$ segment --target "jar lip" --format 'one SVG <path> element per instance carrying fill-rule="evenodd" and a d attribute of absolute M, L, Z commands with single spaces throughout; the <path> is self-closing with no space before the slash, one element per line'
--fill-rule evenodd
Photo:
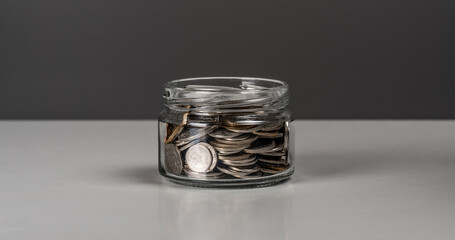
<path fill-rule="evenodd" d="M 219 81 L 223 80 L 232 81 L 253 81 L 272 84 L 276 84 L 276 86 L 259 88 L 257 89 L 240 89 L 242 88 L 234 89 L 223 89 L 223 92 L 227 91 L 230 92 L 239 92 L 239 93 L 247 91 L 248 92 L 267 92 L 275 90 L 284 89 L 288 88 L 288 84 L 286 82 L 279 80 L 267 78 L 249 77 L 228 77 L 217 76 L 215 77 L 197 77 L 177 79 L 169 81 L 164 84 L 164 88 L 171 88 L 175 90 L 196 91 L 201 91 L 200 89 L 196 90 L 193 90 L 185 88 L 188 84 L 182 86 L 178 86 L 179 83 L 189 83 L 202 80 Z M 202 90 L 206 91 L 210 92 L 210 90 Z"/>
<path fill-rule="evenodd" d="M 283 81 L 273 79 L 249 77 L 196 77 L 192 78 L 187 78 L 179 79 L 167 82 L 164 86 L 163 96 L 165 105 L 170 108 L 176 110 L 188 111 L 189 107 L 194 112 L 216 112 L 220 113 L 237 112 L 242 111 L 246 112 L 255 110 L 260 111 L 272 111 L 276 109 L 281 109 L 288 105 L 289 101 L 289 88 L 287 83 Z"/>

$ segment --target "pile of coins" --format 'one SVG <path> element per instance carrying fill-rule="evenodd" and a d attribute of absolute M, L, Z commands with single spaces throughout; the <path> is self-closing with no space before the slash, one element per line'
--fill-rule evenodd
<path fill-rule="evenodd" d="M 203 179 L 236 178 L 246 179 L 281 173 L 290 167 L 288 152 L 289 131 L 287 122 L 278 120 L 270 122 L 237 121 L 224 116 L 200 116 L 188 113 L 183 116 L 181 125 L 166 123 L 166 132 L 164 138 L 164 169 L 169 173 L 176 175 L 185 175 L 191 178 Z"/>

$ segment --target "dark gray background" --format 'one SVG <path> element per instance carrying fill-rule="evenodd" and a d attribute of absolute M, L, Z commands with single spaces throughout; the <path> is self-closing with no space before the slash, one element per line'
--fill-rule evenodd
<path fill-rule="evenodd" d="M 72 0 L 1 0 L 0 5 L 0 119 L 140 119 L 155 118 L 162 107 L 161 88 L 164 82 L 172 79 L 197 76 L 254 76 L 280 79 L 290 82 L 294 114 L 298 118 L 455 118 L 455 80 L 454 66 L 455 48 L 454 1 L 347 0 L 259 1 L 198 1 L 146 0 L 142 1 Z"/>

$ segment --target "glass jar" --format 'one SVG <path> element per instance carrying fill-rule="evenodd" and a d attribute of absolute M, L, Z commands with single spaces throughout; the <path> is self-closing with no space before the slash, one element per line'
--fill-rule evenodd
<path fill-rule="evenodd" d="M 163 95 L 165 108 L 159 115 L 159 170 L 161 175 L 172 181 L 183 184 L 200 187 L 257 187 L 271 185 L 287 179 L 294 173 L 293 158 L 293 132 L 291 128 L 292 117 L 288 109 L 289 99 L 289 87 L 285 82 L 269 79 L 241 77 L 206 77 L 182 79 L 171 81 L 165 84 Z"/>

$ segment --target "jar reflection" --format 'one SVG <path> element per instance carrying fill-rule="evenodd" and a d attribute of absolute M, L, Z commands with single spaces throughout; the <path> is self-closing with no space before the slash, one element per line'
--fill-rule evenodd
<path fill-rule="evenodd" d="M 161 229 L 165 231 L 163 235 L 170 239 L 248 239 L 255 238 L 288 239 L 287 233 L 289 233 L 290 221 L 290 213 L 294 192 L 294 187 L 289 183 L 284 183 L 273 188 L 273 191 L 266 191 L 258 189 L 240 190 L 223 190 L 217 191 L 202 189 L 200 191 L 184 188 L 166 188 L 160 196 L 160 217 L 163 225 Z"/>

